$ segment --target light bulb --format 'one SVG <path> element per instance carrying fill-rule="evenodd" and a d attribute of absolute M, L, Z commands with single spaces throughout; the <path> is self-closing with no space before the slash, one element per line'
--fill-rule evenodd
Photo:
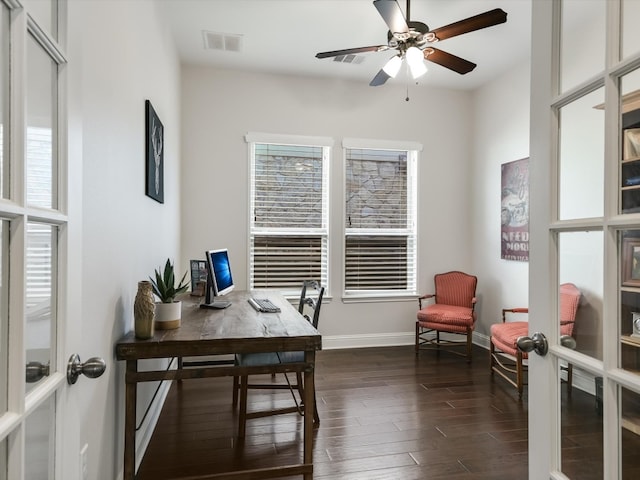
<path fill-rule="evenodd" d="M 389 77 L 394 78 L 397 74 L 400 68 L 402 61 L 400 56 L 394 56 L 384 65 L 383 70 Z"/>

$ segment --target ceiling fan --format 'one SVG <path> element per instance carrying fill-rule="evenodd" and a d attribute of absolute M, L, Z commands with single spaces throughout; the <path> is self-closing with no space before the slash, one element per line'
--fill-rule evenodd
<path fill-rule="evenodd" d="M 423 60 L 427 60 L 445 67 L 461 74 L 466 74 L 475 68 L 476 64 L 431 46 L 430 44 L 456 36 L 489 27 L 506 22 L 507 13 L 498 8 L 459 21 L 436 29 L 432 30 L 424 23 L 410 20 L 410 0 L 406 1 L 406 19 L 396 0 L 374 0 L 374 5 L 389 28 L 386 45 L 377 45 L 316 53 L 316 58 L 326 58 L 358 53 L 377 52 L 395 49 L 398 53 L 392 57 L 370 82 L 371 86 L 383 85 L 388 79 L 396 76 L 404 59 L 407 63 L 414 79 L 426 73 L 427 69 Z"/>

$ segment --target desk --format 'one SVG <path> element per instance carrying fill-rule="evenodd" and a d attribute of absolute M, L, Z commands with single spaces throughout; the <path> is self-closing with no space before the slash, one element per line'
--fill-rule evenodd
<path fill-rule="evenodd" d="M 135 479 L 135 434 L 137 383 L 139 382 L 286 372 L 304 372 L 304 403 L 306 412 L 314 412 L 314 379 L 315 351 L 321 349 L 321 337 L 318 331 L 298 313 L 296 309 L 280 294 L 269 292 L 268 298 L 281 309 L 281 313 L 261 313 L 254 310 L 247 301 L 252 293 L 235 291 L 224 297 L 232 302 L 231 306 L 223 310 L 199 309 L 200 298 L 183 296 L 181 328 L 156 331 L 153 338 L 146 340 L 136 339 L 133 331 L 124 336 L 116 345 L 116 359 L 126 361 L 125 387 L 124 466 L 124 480 Z M 275 351 L 305 351 L 304 362 L 266 366 L 210 366 L 164 371 L 138 371 L 138 360 L 156 358 L 188 357 L 223 354 L 274 352 Z M 276 472 L 282 475 L 304 475 L 304 480 L 311 480 L 313 475 L 313 415 L 304 415 L 304 442 L 303 463 L 225 474 L 213 474 L 205 478 L 255 479 L 262 475 L 272 479 Z"/>

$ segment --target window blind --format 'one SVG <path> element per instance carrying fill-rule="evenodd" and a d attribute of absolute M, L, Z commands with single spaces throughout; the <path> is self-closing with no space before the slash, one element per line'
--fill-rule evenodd
<path fill-rule="evenodd" d="M 328 272 L 328 147 L 320 145 L 300 145 L 293 143 L 251 143 L 250 254 L 250 289 L 278 289 L 286 293 L 298 293 L 304 280 L 315 279 L 327 288 Z"/>
<path fill-rule="evenodd" d="M 346 148 L 345 153 L 345 230 L 344 275 L 345 295 L 416 294 L 416 235 L 415 168 L 417 152 L 406 150 L 392 150 L 357 148 Z"/>

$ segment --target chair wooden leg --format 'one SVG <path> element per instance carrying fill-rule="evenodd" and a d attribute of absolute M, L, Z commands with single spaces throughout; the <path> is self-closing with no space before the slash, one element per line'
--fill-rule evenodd
<path fill-rule="evenodd" d="M 572 390 L 572 383 L 573 367 L 571 363 L 568 363 L 567 370 L 567 386 L 568 390 L 567 393 L 570 397 Z"/>
<path fill-rule="evenodd" d="M 240 385 L 238 376 L 234 376 L 233 379 L 233 386 L 232 401 L 233 408 L 234 410 L 237 406 L 238 402 L 238 396 Z"/>
<path fill-rule="evenodd" d="M 420 323 L 416 322 L 415 333 L 415 354 L 418 355 L 419 353 L 419 347 L 420 329 L 419 324 Z"/>
<path fill-rule="evenodd" d="M 247 398 L 248 378 L 247 374 L 240 377 L 240 409 L 239 413 L 238 438 L 244 438 L 245 436 L 246 425 L 247 403 Z"/>
<path fill-rule="evenodd" d="M 490 337 L 490 358 L 489 356 L 490 364 L 490 373 L 493 378 L 494 374 L 494 369 L 493 369 L 495 362 L 495 357 L 494 359 L 495 351 L 495 347 Z"/>
<path fill-rule="evenodd" d="M 522 353 L 519 349 L 516 353 L 516 380 L 519 398 L 522 398 L 523 392 L 524 383 L 523 376 L 523 358 Z"/>
<path fill-rule="evenodd" d="M 472 330 L 469 328 L 467 328 L 467 363 L 471 363 L 472 355 Z"/>

